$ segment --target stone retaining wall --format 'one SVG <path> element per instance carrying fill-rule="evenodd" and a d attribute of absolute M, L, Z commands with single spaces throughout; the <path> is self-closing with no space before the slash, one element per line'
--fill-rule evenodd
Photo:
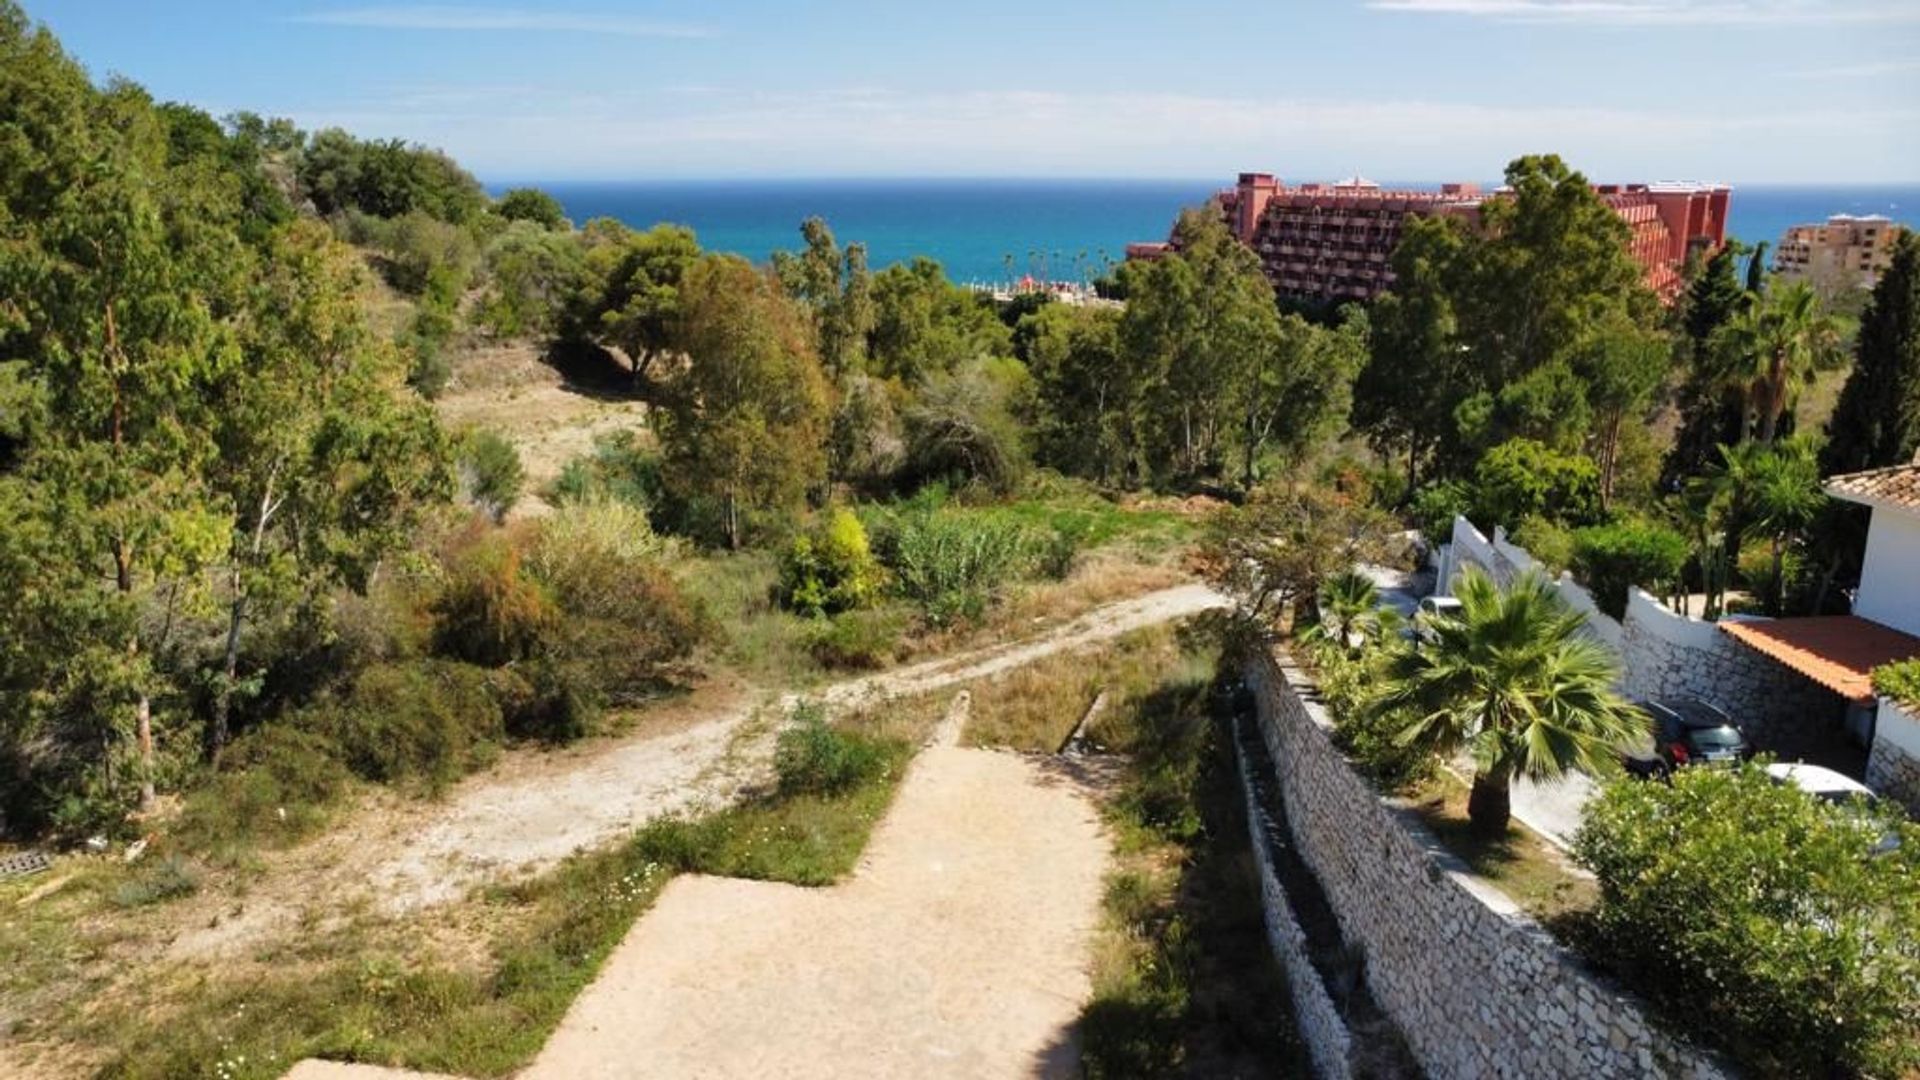
<path fill-rule="evenodd" d="M 1249 834 L 1260 879 L 1264 922 L 1270 947 L 1285 973 L 1293 1011 L 1294 1024 L 1306 1046 L 1316 1074 L 1322 1080 L 1346 1080 L 1350 1075 L 1351 1035 L 1311 960 L 1307 936 L 1295 915 L 1273 865 L 1267 831 L 1269 826 L 1256 795 L 1250 768 L 1244 755 L 1236 753 L 1248 817 Z"/>
<path fill-rule="evenodd" d="M 1891 699 L 1882 698 L 1879 703 L 1876 724 L 1876 733 L 1866 770 L 1866 783 L 1877 792 L 1900 802 L 1913 814 L 1920 815 L 1920 718 Z"/>
<path fill-rule="evenodd" d="M 1328 897 L 1348 946 L 1364 951 L 1365 976 L 1373 998 L 1399 1027 L 1422 1067 L 1437 1080 L 1489 1077 L 1720 1077 L 1726 1075 L 1710 1057 L 1650 1027 L 1634 1000 L 1602 984 L 1501 893 L 1474 877 L 1420 826 L 1384 803 L 1330 742 L 1327 717 L 1310 682 L 1283 657 L 1266 656 L 1250 664 L 1246 675 L 1256 697 L 1261 737 L 1272 759 L 1295 846 Z"/>
<path fill-rule="evenodd" d="M 1840 698 L 1803 675 L 1737 641 L 1711 623 L 1684 617 L 1667 609 L 1642 590 L 1632 589 L 1629 594 L 1621 651 L 1628 695 L 1637 698 L 1693 696 L 1715 703 L 1731 715 L 1757 747 L 1791 759 L 1829 750 L 1843 736 L 1839 729 L 1842 706 Z"/>

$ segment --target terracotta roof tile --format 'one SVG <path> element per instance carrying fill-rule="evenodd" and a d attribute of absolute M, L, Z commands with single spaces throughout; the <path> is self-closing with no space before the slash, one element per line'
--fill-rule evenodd
<path fill-rule="evenodd" d="M 1863 617 L 1849 615 L 1777 619 L 1766 621 L 1723 621 L 1717 625 L 1730 636 L 1849 699 L 1862 701 L 1872 697 L 1871 674 L 1873 668 L 1892 661 L 1920 655 L 1920 639 Z"/>
<path fill-rule="evenodd" d="M 1833 496 L 1855 502 L 1920 510 L 1920 462 L 1831 477 L 1825 483 L 1826 490 Z"/>

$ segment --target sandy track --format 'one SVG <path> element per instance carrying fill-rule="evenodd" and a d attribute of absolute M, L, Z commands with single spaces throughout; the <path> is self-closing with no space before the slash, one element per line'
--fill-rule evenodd
<path fill-rule="evenodd" d="M 616 742 L 600 742 L 547 754 L 514 756 L 491 771 L 468 778 L 432 806 L 398 801 L 383 813 L 366 814 L 294 854 L 307 872 L 280 875 L 256 888 L 240 906 L 208 899 L 167 947 L 168 956 L 184 959 L 229 955 L 259 946 L 316 918 L 324 920 L 366 906 L 395 915 L 457 898 L 491 878 L 547 868 L 577 850 L 603 845 L 660 816 L 722 806 L 768 778 L 777 722 L 798 696 L 792 694 L 756 705 L 738 692 L 715 690 L 716 699 L 668 706 L 649 718 L 648 730 Z M 832 685 L 810 696 L 835 708 L 932 691 L 1004 672 L 1059 652 L 1075 650 L 1220 606 L 1226 601 L 1202 585 L 1183 585 L 1101 607 L 1024 642 L 982 649 Z"/>
<path fill-rule="evenodd" d="M 644 1076 L 661 1080 L 725 1080 L 729 1078 L 1072 1077 L 1080 1070 L 1073 1028 L 1090 991 L 1087 960 L 1111 849 L 1086 785 L 1059 760 L 954 746 L 966 710 L 964 696 L 915 762 L 853 877 L 835 888 L 819 889 L 691 875 L 674 879 L 610 958 L 520 1080 L 587 1080 Z M 401 1080 L 418 1074 L 308 1060 L 287 1080 Z"/>
<path fill-rule="evenodd" d="M 402 842 L 401 849 L 371 874 L 387 910 L 398 910 L 453 899 L 492 872 L 548 866 L 578 849 L 597 846 L 658 817 L 726 803 L 765 778 L 780 717 L 800 696 L 787 694 L 770 708 L 739 707 L 693 722 L 674 734 L 636 738 L 567 767 L 564 773 L 503 780 L 480 777 L 462 786 Z M 810 697 L 834 708 L 848 708 L 863 701 L 915 695 L 1010 670 L 1049 655 L 1109 640 L 1134 630 L 1192 615 L 1225 603 L 1220 596 L 1202 585 L 1185 585 L 1100 608 L 1028 642 L 986 649 L 835 684 Z"/>
<path fill-rule="evenodd" d="M 645 1076 L 662 1078 L 1065 1077 L 1079 1074 L 1072 1028 L 1088 995 L 1087 949 L 1097 918 L 1109 847 L 1086 791 L 1039 759 L 947 745 L 922 752 L 854 878 L 827 890 L 694 876 L 675 879 L 623 943 L 522 1078 L 528 1080 Z"/>

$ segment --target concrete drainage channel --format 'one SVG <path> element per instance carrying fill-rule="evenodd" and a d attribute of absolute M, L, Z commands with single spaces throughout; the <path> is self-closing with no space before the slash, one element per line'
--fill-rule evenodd
<path fill-rule="evenodd" d="M 1354 1077 L 1393 1080 L 1423 1076 L 1395 1023 L 1374 1002 L 1365 977 L 1365 956 L 1345 943 L 1337 918 L 1316 878 L 1297 853 L 1266 747 L 1248 722 L 1250 707 L 1236 707 L 1232 720 L 1232 735 L 1248 813 L 1249 833 L 1261 880 L 1262 905 L 1269 943 L 1286 974 L 1297 1026 L 1318 1076 L 1331 1080 Z"/>

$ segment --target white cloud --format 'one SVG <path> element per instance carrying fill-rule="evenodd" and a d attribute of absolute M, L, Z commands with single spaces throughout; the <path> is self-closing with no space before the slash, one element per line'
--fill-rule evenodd
<path fill-rule="evenodd" d="M 1831 161 L 1845 160 L 1851 180 L 1909 180 L 1920 176 L 1920 146 L 1903 134 L 1920 128 L 1920 108 L 1751 110 L 1732 102 L 1683 110 L 1190 96 L 1174 94 L 1010 91 L 910 94 L 865 87 L 785 93 L 704 87 L 701 95 L 615 90 L 593 95 L 526 94 L 481 111 L 420 95 L 405 103 L 390 97 L 346 108 L 287 110 L 305 124 L 339 124 L 368 135 L 401 135 L 445 148 L 486 175 L 520 178 L 685 176 L 1010 175 L 1230 176 L 1243 168 L 1274 169 L 1293 180 L 1328 179 L 1358 169 L 1381 179 L 1492 180 L 1511 157 L 1530 152 L 1556 151 L 1597 180 L 1831 180 Z"/>
<path fill-rule="evenodd" d="M 401 5 L 317 11 L 292 16 L 290 21 L 322 25 L 384 29 L 483 32 L 561 32 L 645 37 L 694 38 L 713 36 L 709 27 L 659 22 L 627 16 L 597 13 L 426 5 Z"/>
<path fill-rule="evenodd" d="M 1479 17 L 1514 22 L 1588 23 L 1634 25 L 1664 24 L 1671 25 L 1920 23 L 1920 6 L 1909 0 L 1860 0 L 1833 2 L 1826 0 L 1365 0 L 1367 8 L 1392 12 Z"/>

